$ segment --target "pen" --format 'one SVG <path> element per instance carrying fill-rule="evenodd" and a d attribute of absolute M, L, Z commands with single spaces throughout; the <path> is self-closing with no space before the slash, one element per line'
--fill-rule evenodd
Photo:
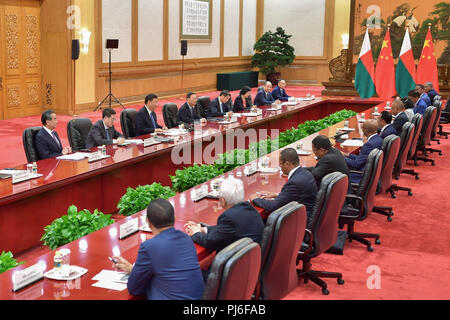
<path fill-rule="evenodd" d="M 119 263 L 118 262 L 118 260 L 111 258 L 113 257 L 108 257 L 110 261 L 111 261 L 115 264 Z"/>

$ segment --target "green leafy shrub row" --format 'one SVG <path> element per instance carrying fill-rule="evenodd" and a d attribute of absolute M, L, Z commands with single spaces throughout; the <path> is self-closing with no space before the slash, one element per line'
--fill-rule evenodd
<path fill-rule="evenodd" d="M 8 252 L 2 251 L 2 253 L 0 256 L 0 274 L 6 271 L 14 268 L 25 262 L 17 262 L 17 260 L 13 258 L 13 254 L 10 252 Z"/>

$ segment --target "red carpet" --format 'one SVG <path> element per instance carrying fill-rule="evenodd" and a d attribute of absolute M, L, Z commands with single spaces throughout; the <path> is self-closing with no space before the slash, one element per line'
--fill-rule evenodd
<path fill-rule="evenodd" d="M 33 126 L 41 126 L 40 115 L 27 117 L 0 121 L 0 138 L 2 142 L 0 149 L 6 151 L 0 160 L 0 168 L 11 167 L 23 164 L 27 162 L 23 147 L 22 138 L 22 134 L 25 128 Z M 297 97 L 305 97 L 307 93 L 320 97 L 323 87 L 287 87 L 286 91 L 290 95 Z M 56 129 L 64 146 L 69 146 L 66 129 L 68 121 L 76 117 L 62 115 L 58 115 L 58 126 Z M 175 103 L 180 107 L 185 101 L 185 99 L 172 98 L 168 99 L 160 99 L 159 106 L 156 111 L 160 125 L 164 123 L 162 116 L 162 107 L 164 103 L 171 102 Z M 90 118 L 94 122 L 101 119 L 101 111 L 85 113 L 77 116 Z M 121 107 L 116 107 L 117 119 L 115 126 L 118 131 L 121 131 L 120 122 L 120 117 Z M 209 96 L 213 99 L 219 95 L 219 91 L 205 93 L 198 93 L 197 96 Z M 144 102 L 135 106 L 126 107 L 139 109 L 143 106 Z M 232 95 L 233 100 L 239 93 L 239 91 L 233 91 Z M 256 87 L 252 91 L 252 96 L 256 96 Z"/>

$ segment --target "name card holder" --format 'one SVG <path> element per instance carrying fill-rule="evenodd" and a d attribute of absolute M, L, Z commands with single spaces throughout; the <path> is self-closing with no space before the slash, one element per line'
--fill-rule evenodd
<path fill-rule="evenodd" d="M 109 155 L 102 155 L 101 151 L 95 151 L 97 152 L 90 153 L 89 156 L 88 161 L 89 163 L 104 159 L 108 158 L 111 156 Z"/>
<path fill-rule="evenodd" d="M 44 277 L 44 272 L 42 263 L 38 263 L 23 270 L 15 272 L 13 276 L 13 287 L 12 292 L 16 292 L 40 280 Z"/>
<path fill-rule="evenodd" d="M 147 138 L 149 139 L 145 139 L 144 142 L 144 148 L 150 146 L 160 143 L 153 138 Z"/>
<path fill-rule="evenodd" d="M 139 219 L 137 218 L 130 220 L 127 222 L 120 225 L 119 229 L 119 240 L 121 240 L 128 236 L 137 232 L 138 232 L 139 228 Z"/>
<path fill-rule="evenodd" d="M 192 196 L 192 200 L 195 202 L 197 202 L 205 198 L 208 194 L 207 190 L 203 189 L 204 188 L 200 188 L 195 190 L 194 191 Z"/>
<path fill-rule="evenodd" d="M 16 184 L 21 182 L 36 178 L 44 176 L 41 174 L 34 174 L 30 173 L 27 171 L 20 171 L 18 172 L 14 172 L 12 175 L 12 184 Z"/>
<path fill-rule="evenodd" d="M 244 169 L 244 174 L 247 176 L 251 176 L 258 172 L 257 168 L 251 167 L 252 168 Z"/>

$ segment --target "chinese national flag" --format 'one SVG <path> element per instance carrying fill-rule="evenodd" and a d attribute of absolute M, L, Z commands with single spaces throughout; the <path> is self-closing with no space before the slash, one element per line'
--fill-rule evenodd
<path fill-rule="evenodd" d="M 439 93 L 439 86 L 438 77 L 437 64 L 433 45 L 431 31 L 429 27 L 422 51 L 417 69 L 417 83 L 424 84 L 425 82 L 429 82 L 433 83 L 433 88 Z"/>
<path fill-rule="evenodd" d="M 376 89 L 377 93 L 380 98 L 388 99 L 396 94 L 395 79 L 395 75 L 394 62 L 392 54 L 392 49 L 390 37 L 389 29 L 388 27 L 378 59 L 375 72 L 375 81 Z"/>

